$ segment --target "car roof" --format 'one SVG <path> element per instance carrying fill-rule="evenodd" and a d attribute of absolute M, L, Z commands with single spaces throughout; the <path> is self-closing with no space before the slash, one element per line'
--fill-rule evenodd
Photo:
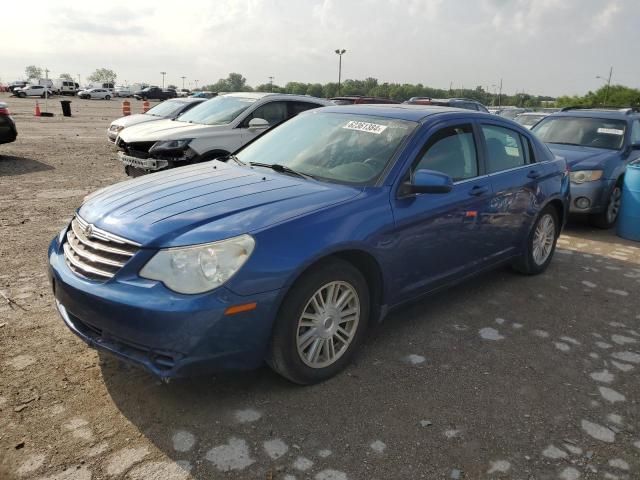
<path fill-rule="evenodd" d="M 552 113 L 551 116 L 558 117 L 560 116 L 565 117 L 599 118 L 608 119 L 616 119 L 621 120 L 636 119 L 640 118 L 640 112 L 631 112 L 627 113 L 628 109 L 593 109 L 573 109 Z"/>
<path fill-rule="evenodd" d="M 297 100 L 305 102 L 313 101 L 325 105 L 333 105 L 330 101 L 321 98 L 305 95 L 288 94 L 264 92 L 232 92 L 230 93 L 222 93 L 218 96 L 227 96 L 245 98 L 252 98 L 258 100 L 268 97 L 275 99 Z"/>
<path fill-rule="evenodd" d="M 327 112 L 336 113 L 343 113 L 376 116 L 417 122 L 421 122 L 426 118 L 438 114 L 454 113 L 465 115 L 484 115 L 489 116 L 489 114 L 482 112 L 450 107 L 407 104 L 356 104 L 352 105 L 338 105 L 326 107 L 323 110 Z"/>
<path fill-rule="evenodd" d="M 551 114 L 548 112 L 538 112 L 534 111 L 532 112 L 523 112 L 517 116 L 538 116 L 542 115 L 547 116 Z"/>

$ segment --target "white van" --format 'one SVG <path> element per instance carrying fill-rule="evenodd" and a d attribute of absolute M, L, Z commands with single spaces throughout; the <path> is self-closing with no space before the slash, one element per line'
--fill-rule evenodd
<path fill-rule="evenodd" d="M 78 90 L 76 86 L 77 84 L 71 80 L 65 79 L 60 78 L 53 81 L 53 86 L 52 88 L 55 93 L 62 95 L 75 95 Z"/>

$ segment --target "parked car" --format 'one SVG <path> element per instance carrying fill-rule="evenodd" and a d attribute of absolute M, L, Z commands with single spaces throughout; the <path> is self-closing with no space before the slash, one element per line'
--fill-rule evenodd
<path fill-rule="evenodd" d="M 411 97 L 408 101 L 404 102 L 405 104 L 426 105 L 440 106 L 473 110 L 488 113 L 490 113 L 485 106 L 479 102 L 471 99 L 459 98 L 437 99 L 426 97 Z"/>
<path fill-rule="evenodd" d="M 342 96 L 334 97 L 330 99 L 334 104 L 339 105 L 364 104 L 399 104 L 400 102 L 386 98 L 374 97 L 352 95 L 350 96 Z"/>
<path fill-rule="evenodd" d="M 329 101 L 307 96 L 250 92 L 241 92 L 222 95 L 202 103 L 174 120 L 166 120 L 130 127 L 121 132 L 116 143 L 120 149 L 119 157 L 128 175 L 134 176 L 159 170 L 201 162 L 227 156 L 271 127 L 284 121 L 303 111 L 332 104 Z"/>
<path fill-rule="evenodd" d="M 526 128 L 530 129 L 538 122 L 542 119 L 549 115 L 549 113 L 543 112 L 524 112 L 517 115 L 514 119 L 516 122 L 522 125 Z"/>
<path fill-rule="evenodd" d="M 3 102 L 0 102 L 0 144 L 10 143 L 16 140 L 18 132 L 14 121 L 10 114 L 7 104 Z"/>
<path fill-rule="evenodd" d="M 118 86 L 114 89 L 113 93 L 114 97 L 123 97 L 127 98 L 133 96 L 133 92 L 130 87 L 126 86 Z"/>
<path fill-rule="evenodd" d="M 24 81 L 14 81 L 9 84 L 8 89 L 9 92 L 14 93 L 14 89 L 22 88 L 28 85 L 28 82 Z"/>
<path fill-rule="evenodd" d="M 112 95 L 115 88 L 115 86 L 113 82 L 94 82 L 89 85 L 90 88 L 107 89 Z"/>
<path fill-rule="evenodd" d="M 219 94 L 215 92 L 203 91 L 194 91 L 188 96 L 195 98 L 204 98 L 208 99 L 216 97 Z"/>
<path fill-rule="evenodd" d="M 30 96 L 37 96 L 42 98 L 53 95 L 53 91 L 49 88 L 41 85 L 28 85 L 21 88 L 17 88 L 13 90 L 14 95 L 18 97 L 23 98 Z"/>
<path fill-rule="evenodd" d="M 624 174 L 627 164 L 640 158 L 640 110 L 636 108 L 618 109 L 585 109 L 577 107 L 568 107 L 541 120 L 532 130 L 539 138 L 547 144 L 553 153 L 566 159 L 571 171 L 571 213 L 576 214 L 587 215 L 593 225 L 600 228 L 611 228 L 616 222 L 619 212 Z"/>
<path fill-rule="evenodd" d="M 111 186 L 90 195 L 72 220 L 51 242 L 47 256 L 57 308 L 67 326 L 90 345 L 141 366 L 163 379 L 219 370 L 256 368 L 266 362 L 283 376 L 299 384 L 318 383 L 336 374 L 350 362 L 369 326 L 382 319 L 390 310 L 482 271 L 507 263 L 528 275 L 542 273 L 549 264 L 568 209 L 569 181 L 565 160 L 555 158 L 545 145 L 527 130 L 510 121 L 472 111 L 391 105 L 387 106 L 335 106 L 309 111 L 275 128 L 238 151 L 228 163 L 214 161 Z"/>
<path fill-rule="evenodd" d="M 63 95 L 76 95 L 78 88 L 77 86 L 78 84 L 70 80 L 60 78 L 62 79 L 57 79 L 53 81 L 53 90 L 56 94 Z"/>
<path fill-rule="evenodd" d="M 182 98 L 167 100 L 156 105 L 144 114 L 136 114 L 122 117 L 112 122 L 107 132 L 107 136 L 110 141 L 114 142 L 121 131 L 125 128 L 143 123 L 165 119 L 175 119 L 180 115 L 206 100 L 198 98 Z"/>
<path fill-rule="evenodd" d="M 177 94 L 175 90 L 169 89 L 162 89 L 158 87 L 148 87 L 134 93 L 134 98 L 141 100 L 165 100 L 169 98 L 176 98 Z"/>
<path fill-rule="evenodd" d="M 99 99 L 110 100 L 112 96 L 112 92 L 106 89 L 100 88 L 91 88 L 82 91 L 78 93 L 78 96 L 83 99 Z"/>
<path fill-rule="evenodd" d="M 176 90 L 177 96 L 180 97 L 188 97 L 191 93 L 192 92 L 188 89 L 183 89 L 185 88 Z"/>
<path fill-rule="evenodd" d="M 508 108 L 503 108 L 499 110 L 498 109 L 497 115 L 513 120 L 519 115 L 523 113 L 530 112 L 531 110 L 532 109 L 522 108 L 514 108 L 510 107 Z"/>

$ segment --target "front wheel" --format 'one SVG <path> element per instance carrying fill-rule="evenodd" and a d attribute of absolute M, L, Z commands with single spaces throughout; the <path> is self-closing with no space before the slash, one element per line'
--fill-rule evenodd
<path fill-rule="evenodd" d="M 104 100 L 109 100 L 112 98 L 108 95 L 107 94 L 104 98 L 106 99 Z"/>
<path fill-rule="evenodd" d="M 324 263 L 304 274 L 296 282 L 281 305 L 271 339 L 267 361 L 277 373 L 296 383 L 305 385 L 321 382 L 335 375 L 347 366 L 362 341 L 369 319 L 369 290 L 366 281 L 360 271 L 351 264 L 341 260 L 336 259 Z"/>
<path fill-rule="evenodd" d="M 621 205 L 622 187 L 620 184 L 616 184 L 611 192 L 606 206 L 603 212 L 591 215 L 589 218 L 591 224 L 602 229 L 609 229 L 613 227 L 618 217 Z"/>
<path fill-rule="evenodd" d="M 518 271 L 527 275 L 536 275 L 545 271 L 552 259 L 556 244 L 560 231 L 558 215 L 554 207 L 548 206 L 540 212 L 540 213 L 527 240 L 525 248 L 521 255 L 513 264 L 513 268 Z"/>

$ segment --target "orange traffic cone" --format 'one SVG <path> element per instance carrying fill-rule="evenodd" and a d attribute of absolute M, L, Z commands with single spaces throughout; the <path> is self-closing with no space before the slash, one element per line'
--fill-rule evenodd
<path fill-rule="evenodd" d="M 36 117 L 40 117 L 41 115 L 41 113 L 38 102 L 36 99 L 35 111 L 35 115 Z"/>

